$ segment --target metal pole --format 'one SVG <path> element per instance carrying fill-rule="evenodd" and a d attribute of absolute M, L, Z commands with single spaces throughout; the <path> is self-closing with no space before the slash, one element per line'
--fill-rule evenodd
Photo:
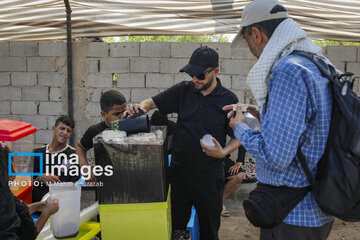
<path fill-rule="evenodd" d="M 66 16 L 67 36 L 67 78 L 68 98 L 68 116 L 72 118 L 72 120 L 74 115 L 73 112 L 73 103 L 72 74 L 72 46 L 71 19 L 71 13 L 72 11 L 70 5 L 69 0 L 64 0 L 65 5 L 66 9 Z M 70 141 L 70 145 L 74 146 L 73 145 L 73 135 L 71 135 Z"/>

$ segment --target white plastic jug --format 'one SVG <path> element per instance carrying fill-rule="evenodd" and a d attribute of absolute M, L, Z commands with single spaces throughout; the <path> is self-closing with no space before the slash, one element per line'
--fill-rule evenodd
<path fill-rule="evenodd" d="M 50 199 L 58 199 L 59 206 L 59 210 L 55 214 L 50 217 L 50 226 L 54 237 L 59 239 L 75 237 L 79 232 L 80 212 L 80 206 L 81 188 L 79 185 L 69 182 L 62 183 L 57 183 L 49 186 Z"/>

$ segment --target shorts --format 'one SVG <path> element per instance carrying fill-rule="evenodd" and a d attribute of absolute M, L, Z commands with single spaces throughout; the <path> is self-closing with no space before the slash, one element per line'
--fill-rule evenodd
<path fill-rule="evenodd" d="M 229 173 L 229 169 L 236 163 L 234 162 L 229 158 L 225 158 L 224 165 L 225 179 L 225 181 L 227 177 L 232 176 L 234 176 Z M 245 165 L 241 166 L 237 174 L 234 175 L 236 175 L 242 172 L 245 172 L 243 168 L 243 167 Z"/>

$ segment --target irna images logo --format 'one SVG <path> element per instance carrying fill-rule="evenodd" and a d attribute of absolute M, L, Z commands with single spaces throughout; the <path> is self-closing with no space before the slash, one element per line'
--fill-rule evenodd
<path fill-rule="evenodd" d="M 82 176 L 86 180 L 90 179 L 92 174 L 96 177 L 103 175 L 108 176 L 113 176 L 113 165 L 105 165 L 104 167 L 99 165 L 89 166 L 91 165 L 84 165 L 79 168 L 79 159 L 77 154 L 75 153 L 70 154 L 69 156 L 63 153 L 51 153 L 47 152 L 44 157 L 42 153 L 18 153 L 15 149 L 14 153 L 10 153 L 8 156 L 9 168 L 9 176 L 41 176 L 45 173 L 46 175 L 69 176 Z M 28 160 L 31 158 L 39 162 L 40 167 L 39 172 L 28 171 L 34 167 L 28 165 L 33 162 Z M 16 168 L 20 172 L 12 172 L 12 161 L 16 158 L 18 159 L 15 161 Z"/>

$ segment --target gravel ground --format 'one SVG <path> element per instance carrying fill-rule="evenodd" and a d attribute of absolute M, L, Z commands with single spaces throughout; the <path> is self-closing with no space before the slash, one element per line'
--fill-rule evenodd
<path fill-rule="evenodd" d="M 221 220 L 221 225 L 219 235 L 220 240 L 259 240 L 259 228 L 253 227 L 242 212 L 231 212 L 231 216 L 226 218 L 222 217 Z M 360 222 L 354 223 L 346 222 L 336 219 L 329 237 L 328 240 L 360 240 Z"/>

